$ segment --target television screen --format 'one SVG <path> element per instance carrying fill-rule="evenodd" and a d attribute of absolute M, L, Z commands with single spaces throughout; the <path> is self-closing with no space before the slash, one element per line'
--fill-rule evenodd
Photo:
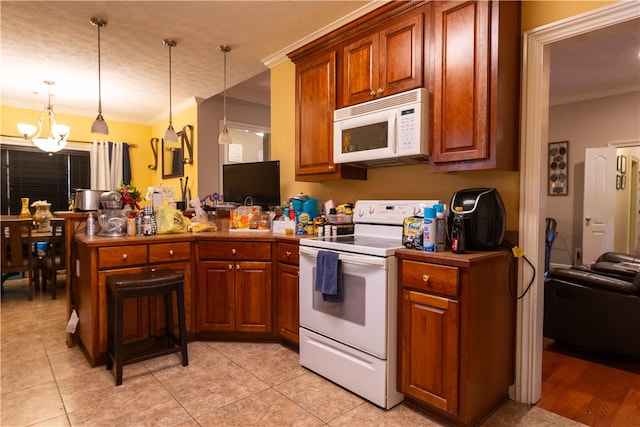
<path fill-rule="evenodd" d="M 247 197 L 251 197 L 251 203 L 255 205 L 261 205 L 265 210 L 280 205 L 280 178 L 279 161 L 260 162 L 231 164 L 223 164 L 223 197 L 225 202 L 232 202 L 244 205 Z"/>

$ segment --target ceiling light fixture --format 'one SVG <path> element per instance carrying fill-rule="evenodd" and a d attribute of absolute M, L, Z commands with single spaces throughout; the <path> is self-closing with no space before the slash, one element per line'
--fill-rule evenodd
<path fill-rule="evenodd" d="M 170 106 L 169 115 L 169 125 L 164 135 L 164 142 L 177 142 L 178 138 L 177 134 L 173 127 L 172 122 L 172 105 L 171 82 L 171 78 L 172 74 L 171 65 L 172 64 L 171 57 L 171 49 L 177 45 L 177 41 L 170 39 L 164 39 L 163 42 L 164 45 L 169 47 L 169 108 Z"/>
<path fill-rule="evenodd" d="M 223 127 L 220 133 L 218 141 L 219 144 L 227 145 L 232 143 L 232 139 L 230 135 L 229 131 L 227 127 L 226 104 L 226 61 L 227 53 L 231 51 L 231 47 L 224 45 L 219 45 L 219 51 L 223 52 L 224 58 L 224 70 L 223 109 Z"/>
<path fill-rule="evenodd" d="M 29 124 L 18 124 L 18 129 L 25 139 L 31 140 L 38 148 L 46 152 L 50 155 L 65 148 L 67 144 L 67 137 L 70 131 L 69 126 L 57 124 L 53 110 L 53 106 L 51 103 L 51 86 L 56 83 L 45 79 L 44 83 L 49 86 L 48 95 L 48 103 L 39 118 L 37 127 Z M 48 137 L 41 137 L 43 129 L 43 122 L 46 116 L 49 121 L 49 133 Z"/>
<path fill-rule="evenodd" d="M 98 114 L 91 128 L 91 132 L 101 134 L 108 135 L 109 132 L 107 123 L 105 121 L 102 115 L 101 92 L 101 56 L 100 33 L 100 29 L 106 26 L 107 22 L 100 18 L 93 17 L 89 19 L 91 24 L 97 27 L 98 31 L 98 73 L 99 93 Z"/>

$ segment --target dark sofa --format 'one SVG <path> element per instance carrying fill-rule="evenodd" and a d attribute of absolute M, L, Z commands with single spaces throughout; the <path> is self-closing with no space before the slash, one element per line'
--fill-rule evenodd
<path fill-rule="evenodd" d="M 544 336 L 552 339 L 597 351 L 626 355 L 640 356 L 640 273 L 640 259 L 632 255 L 610 252 L 600 256 L 594 264 L 567 268 L 551 268 L 545 280 L 544 299 Z"/>

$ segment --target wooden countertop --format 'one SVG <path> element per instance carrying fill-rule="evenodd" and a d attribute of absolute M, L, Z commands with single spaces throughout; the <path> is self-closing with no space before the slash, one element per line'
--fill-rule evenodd
<path fill-rule="evenodd" d="M 449 250 L 438 252 L 428 252 L 412 249 L 398 249 L 395 254 L 397 258 L 421 262 L 444 263 L 448 265 L 460 267 L 468 267 L 477 262 L 481 262 L 492 258 L 509 255 L 509 251 L 505 249 L 494 251 L 469 251 L 464 254 L 457 254 L 453 253 Z"/>

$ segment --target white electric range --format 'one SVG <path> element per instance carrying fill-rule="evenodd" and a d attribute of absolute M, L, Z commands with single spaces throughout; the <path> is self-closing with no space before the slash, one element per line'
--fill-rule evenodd
<path fill-rule="evenodd" d="M 397 349 L 397 266 L 395 251 L 402 247 L 402 234 L 404 218 L 422 214 L 425 207 L 430 207 L 440 202 L 436 200 L 365 200 L 354 203 L 354 234 L 300 239 L 300 360 L 302 365 L 383 408 L 389 409 L 403 400 L 403 395 L 397 391 L 396 383 Z M 343 290 L 342 302 L 326 302 L 321 293 L 315 290 L 318 251 L 338 252 Z"/>

